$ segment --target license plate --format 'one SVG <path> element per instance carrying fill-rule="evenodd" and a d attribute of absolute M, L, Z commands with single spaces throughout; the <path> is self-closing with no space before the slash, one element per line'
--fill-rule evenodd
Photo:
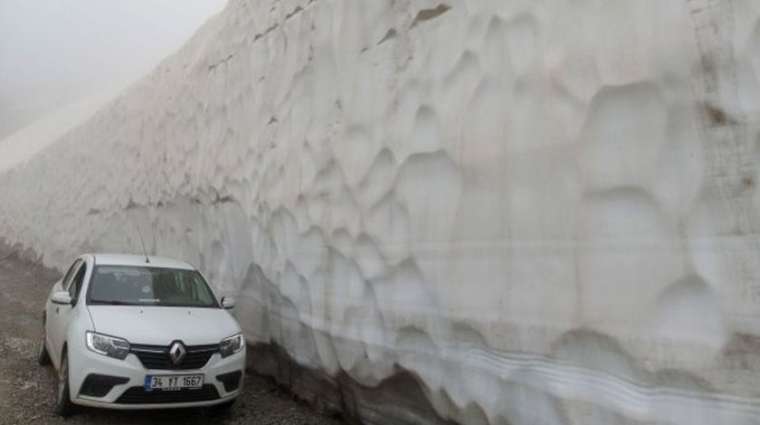
<path fill-rule="evenodd" d="M 157 390 L 164 391 L 178 391 L 184 389 L 198 389 L 202 387 L 204 379 L 204 375 L 146 375 L 144 383 L 144 390 L 149 391 Z"/>

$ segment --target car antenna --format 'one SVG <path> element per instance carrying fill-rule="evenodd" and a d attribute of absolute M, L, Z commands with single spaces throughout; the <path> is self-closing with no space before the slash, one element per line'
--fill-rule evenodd
<path fill-rule="evenodd" d="M 134 221 L 133 224 L 135 227 L 137 231 L 138 235 L 145 258 L 145 262 L 146 264 L 150 264 L 149 256 L 145 247 L 144 241 L 141 233 L 139 227 Z"/>

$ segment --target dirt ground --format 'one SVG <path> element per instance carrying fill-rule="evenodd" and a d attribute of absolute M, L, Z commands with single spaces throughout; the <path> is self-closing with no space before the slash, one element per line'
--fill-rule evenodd
<path fill-rule="evenodd" d="M 312 424 L 316 425 L 341 424 L 338 420 L 320 415 L 307 406 L 297 402 L 267 378 L 250 374 L 246 378 L 244 392 L 229 415 L 224 417 L 213 417 L 201 409 L 136 412 L 83 409 L 75 416 L 65 420 L 52 414 L 55 393 L 54 372 L 50 367 L 39 367 L 36 362 L 37 345 L 41 335 L 41 313 L 48 290 L 58 277 L 55 272 L 22 260 L 12 253 L 0 250 L 0 424 L 184 424 Z"/>

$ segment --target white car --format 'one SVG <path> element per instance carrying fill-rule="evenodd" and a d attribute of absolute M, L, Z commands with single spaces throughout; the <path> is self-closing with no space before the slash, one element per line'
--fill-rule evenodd
<path fill-rule="evenodd" d="M 55 283 L 48 298 L 43 316 L 44 330 L 38 361 L 43 365 L 52 363 L 58 373 L 56 412 L 63 416 L 71 414 L 76 405 L 118 409 L 141 409 L 213 406 L 220 411 L 230 407 L 240 393 L 243 383 L 246 358 L 246 344 L 239 325 L 229 311 L 235 306 L 232 298 L 218 299 L 200 273 L 189 264 L 171 259 L 141 256 L 88 254 L 78 257 L 60 282 Z"/>

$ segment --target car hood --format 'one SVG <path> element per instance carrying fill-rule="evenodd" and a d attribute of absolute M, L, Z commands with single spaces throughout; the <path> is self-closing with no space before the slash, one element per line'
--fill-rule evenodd
<path fill-rule="evenodd" d="M 167 345 L 176 340 L 180 340 L 187 345 L 201 345 L 218 343 L 224 338 L 240 332 L 240 328 L 236 320 L 225 309 L 207 308 L 169 307 L 147 306 L 106 306 L 97 305 L 88 307 L 96 332 L 127 339 L 131 344 Z"/>

